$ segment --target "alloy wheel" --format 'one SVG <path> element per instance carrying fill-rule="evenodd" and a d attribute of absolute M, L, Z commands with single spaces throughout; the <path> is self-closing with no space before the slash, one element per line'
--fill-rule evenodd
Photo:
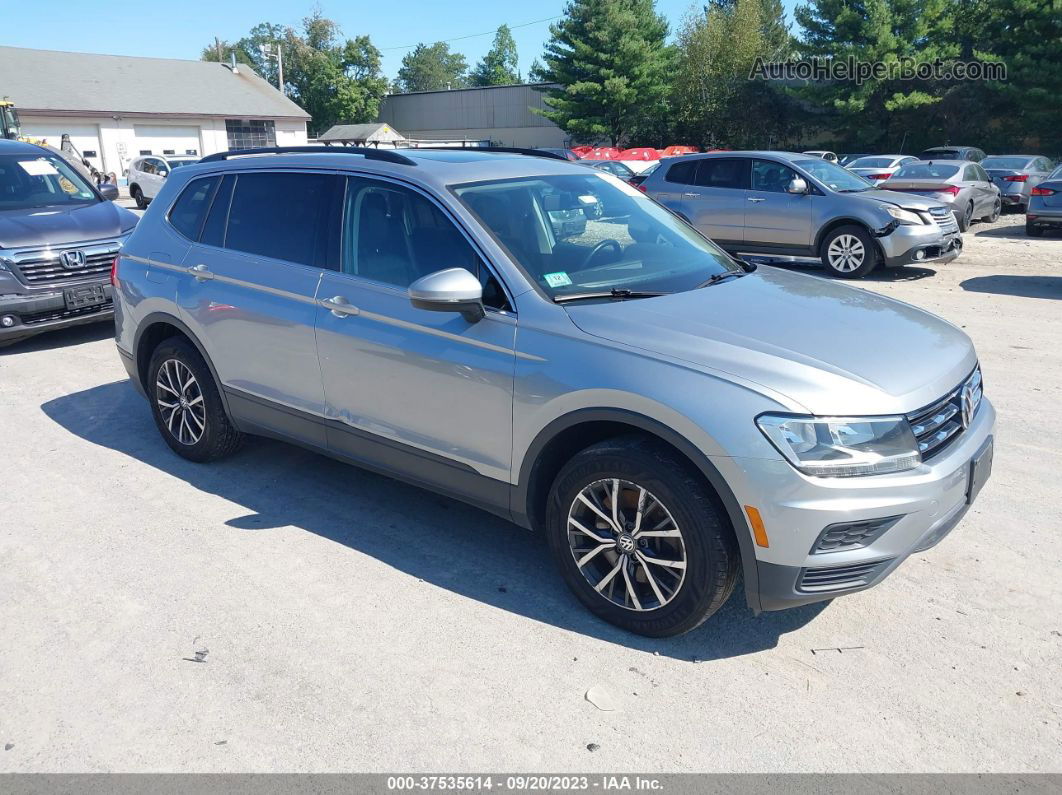
<path fill-rule="evenodd" d="M 163 422 L 171 436 L 181 444 L 191 446 L 199 442 L 206 428 L 206 408 L 201 388 L 189 367 L 178 359 L 166 359 L 157 372 L 155 399 L 160 411 Z"/>
<path fill-rule="evenodd" d="M 572 502 L 567 516 L 567 534 L 571 553 L 578 568 L 588 583 L 603 597 L 619 607 L 634 611 L 645 611 L 658 609 L 670 603 L 680 591 L 685 578 L 687 559 L 682 533 L 670 512 L 658 498 L 642 486 L 627 480 L 612 478 L 596 481 L 583 488 Z"/>
<path fill-rule="evenodd" d="M 863 243 L 856 236 L 848 234 L 841 234 L 832 240 L 827 249 L 827 257 L 830 267 L 839 272 L 851 272 L 857 270 L 863 263 L 866 256 L 866 251 Z"/>

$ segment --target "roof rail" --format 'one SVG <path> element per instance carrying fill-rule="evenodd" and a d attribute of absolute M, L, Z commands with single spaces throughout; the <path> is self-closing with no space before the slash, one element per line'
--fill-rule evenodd
<path fill-rule="evenodd" d="M 539 149 L 514 147 L 497 147 L 493 146 L 485 147 L 477 146 L 473 147 L 441 146 L 418 146 L 409 148 L 414 150 L 452 151 L 499 152 L 534 156 L 571 162 L 564 155 Z"/>
<path fill-rule="evenodd" d="M 417 164 L 414 160 L 391 150 L 365 147 L 297 146 L 279 146 L 225 151 L 209 155 L 201 159 L 201 163 L 222 161 L 235 157 L 254 155 L 295 153 L 308 154 L 349 154 L 362 155 L 365 159 L 382 161 L 412 166 Z"/>

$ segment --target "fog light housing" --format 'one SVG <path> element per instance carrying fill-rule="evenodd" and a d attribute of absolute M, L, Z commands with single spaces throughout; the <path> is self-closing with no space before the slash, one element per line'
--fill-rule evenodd
<path fill-rule="evenodd" d="M 0 326 L 7 328 L 13 327 L 17 322 L 17 318 L 11 315 L 4 315 L 0 320 Z"/>
<path fill-rule="evenodd" d="M 919 250 L 914 253 L 914 259 L 919 262 L 925 258 L 925 250 Z"/>
<path fill-rule="evenodd" d="M 870 545 L 900 520 L 903 516 L 892 516 L 878 519 L 863 520 L 831 524 L 822 531 L 811 550 L 811 554 L 821 554 L 861 548 Z"/>

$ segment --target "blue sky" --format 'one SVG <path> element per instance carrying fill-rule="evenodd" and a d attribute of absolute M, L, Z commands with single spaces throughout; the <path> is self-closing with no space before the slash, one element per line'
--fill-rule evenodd
<path fill-rule="evenodd" d="M 264 21 L 296 26 L 314 4 L 275 0 L 183 0 L 176 2 L 105 0 L 91 3 L 56 0 L 46 4 L 2 0 L 1 45 L 126 55 L 195 59 L 215 35 L 231 41 L 240 38 L 255 24 Z M 471 67 L 489 49 L 494 29 L 503 22 L 513 27 L 562 14 L 565 0 L 545 0 L 525 4 L 510 0 L 468 0 L 452 3 L 424 0 L 376 3 L 321 0 L 319 5 L 325 15 L 339 22 L 346 36 L 368 34 L 383 53 L 385 74 L 393 78 L 409 45 L 487 33 L 452 42 L 450 47 L 465 55 Z M 538 22 L 514 29 L 523 74 L 541 50 L 548 37 L 548 22 Z M 691 6 L 688 0 L 658 0 L 658 10 L 670 20 L 673 29 Z M 791 12 L 796 0 L 785 0 L 786 9 Z"/>

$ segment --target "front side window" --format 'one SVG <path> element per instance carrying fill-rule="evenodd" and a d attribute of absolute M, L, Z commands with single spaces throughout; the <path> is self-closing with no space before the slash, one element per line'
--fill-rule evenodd
<path fill-rule="evenodd" d="M 37 207 L 78 205 L 95 203 L 100 199 L 83 177 L 62 158 L 26 154 L 0 156 L 0 210 L 23 209 Z"/>
<path fill-rule="evenodd" d="M 559 301 L 564 296 L 600 291 L 632 291 L 675 292 L 694 288 L 716 274 L 739 269 L 728 255 L 666 209 L 614 176 L 591 170 L 586 174 L 562 174 L 453 185 L 452 190 L 480 223 L 545 294 Z"/>
<path fill-rule="evenodd" d="M 182 192 L 170 211 L 169 216 L 170 223 L 185 237 L 193 241 L 198 240 L 201 229 L 212 199 L 219 177 L 211 176 L 192 181 Z"/>
<path fill-rule="evenodd" d="M 419 278 L 443 269 L 461 267 L 476 275 L 483 286 L 484 305 L 498 309 L 508 309 L 504 293 L 497 281 L 461 232 L 430 200 L 415 191 L 390 183 L 365 178 L 349 177 L 347 183 L 344 216 L 342 268 L 345 273 L 405 289 Z"/>
<path fill-rule="evenodd" d="M 794 161 L 794 164 L 810 174 L 832 190 L 841 193 L 861 192 L 874 189 L 873 183 L 854 173 L 845 168 L 825 160 L 817 159 Z"/>
<path fill-rule="evenodd" d="M 321 241 L 336 177 L 326 174 L 290 172 L 259 172 L 237 174 L 229 211 L 225 242 L 226 248 L 304 265 L 313 265 L 318 259 L 318 249 Z"/>
<path fill-rule="evenodd" d="M 796 172 L 789 168 L 773 161 L 753 160 L 751 190 L 778 193 L 786 193 L 790 182 L 799 176 Z"/>

